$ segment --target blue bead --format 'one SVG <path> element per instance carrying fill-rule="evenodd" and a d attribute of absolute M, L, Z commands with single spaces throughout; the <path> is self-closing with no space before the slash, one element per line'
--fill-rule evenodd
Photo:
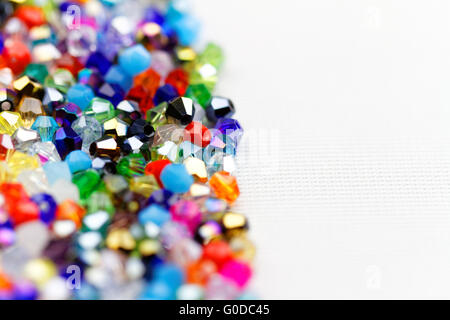
<path fill-rule="evenodd" d="M 162 86 L 157 90 L 153 99 L 154 105 L 156 106 L 163 102 L 168 102 L 173 99 L 179 96 L 178 92 L 177 91 L 172 85 L 168 84 Z"/>
<path fill-rule="evenodd" d="M 75 104 L 81 108 L 81 110 L 82 110 L 86 109 L 89 105 L 91 101 L 95 96 L 94 93 L 90 87 L 86 85 L 82 84 L 76 84 L 70 88 L 67 93 L 67 101 Z"/>
<path fill-rule="evenodd" d="M 125 94 L 123 90 L 120 85 L 116 84 L 113 84 L 105 83 L 98 89 L 97 94 L 97 96 L 101 98 L 105 99 L 109 101 L 115 106 L 117 106 L 124 98 Z"/>
<path fill-rule="evenodd" d="M 183 284 L 184 280 L 184 274 L 181 268 L 173 264 L 164 264 L 156 267 L 154 271 L 154 279 L 162 281 L 169 285 L 172 290 L 175 290 Z"/>
<path fill-rule="evenodd" d="M 42 193 L 38 194 L 36 194 L 31 197 L 31 200 L 38 205 L 39 209 L 40 220 L 47 224 L 51 223 L 54 219 L 56 214 L 57 204 L 52 196 L 48 194 Z"/>
<path fill-rule="evenodd" d="M 74 290 L 75 299 L 80 300 L 96 300 L 100 299 L 100 296 L 97 289 L 93 286 L 86 282 L 82 282 L 79 290 Z"/>
<path fill-rule="evenodd" d="M 193 177 L 189 174 L 184 165 L 180 164 L 170 164 L 165 167 L 161 173 L 160 178 L 165 188 L 172 192 L 177 193 L 183 193 L 187 192 L 194 181 Z"/>
<path fill-rule="evenodd" d="M 167 209 L 168 209 L 179 200 L 179 196 L 167 190 L 163 189 L 158 189 L 153 192 L 149 198 L 147 204 L 148 205 L 156 204 Z"/>
<path fill-rule="evenodd" d="M 123 70 L 125 70 L 130 76 L 134 76 L 146 70 L 150 67 L 151 61 L 151 56 L 149 52 L 141 44 L 137 44 L 122 51 L 119 56 L 119 64 Z"/>
<path fill-rule="evenodd" d="M 168 6 L 165 18 L 166 20 L 173 21 L 178 20 L 189 14 L 191 10 L 191 5 L 189 1 L 187 0 L 173 0 L 169 2 L 169 6 Z"/>
<path fill-rule="evenodd" d="M 240 124 L 237 120 L 229 118 L 220 118 L 216 124 L 215 128 L 223 134 L 223 138 L 224 142 L 228 144 L 226 140 L 231 138 L 231 142 L 234 143 L 234 147 L 238 145 L 243 135 L 243 130 Z"/>
<path fill-rule="evenodd" d="M 164 18 L 158 9 L 154 7 L 149 7 L 146 11 L 144 17 L 144 21 L 149 22 L 153 22 L 159 25 L 163 25 L 164 21 Z"/>
<path fill-rule="evenodd" d="M 170 219 L 170 213 L 165 209 L 158 205 L 153 204 L 155 205 L 149 205 L 151 206 L 145 208 L 138 213 L 138 219 L 141 224 L 144 225 L 150 222 L 160 227 Z"/>
<path fill-rule="evenodd" d="M 104 79 L 107 82 L 111 84 L 116 84 L 118 85 L 126 92 L 130 90 L 133 84 L 133 78 L 126 73 L 119 65 L 113 65 L 109 70 Z"/>
<path fill-rule="evenodd" d="M 171 300 L 176 298 L 176 292 L 169 287 L 166 283 L 162 281 L 154 280 L 147 285 L 140 297 L 140 299 L 145 300 Z"/>
<path fill-rule="evenodd" d="M 89 156 L 86 152 L 79 150 L 75 150 L 70 153 L 67 156 L 65 160 L 67 163 L 71 172 L 73 173 L 91 168 L 92 162 L 91 158 Z"/>
<path fill-rule="evenodd" d="M 176 33 L 178 37 L 179 43 L 183 46 L 188 46 L 192 44 L 197 38 L 199 33 L 200 27 L 200 23 L 195 17 L 187 15 L 181 18 L 171 22 L 171 26 Z"/>
<path fill-rule="evenodd" d="M 97 52 L 92 53 L 89 57 L 86 63 L 86 67 L 89 68 L 94 68 L 98 70 L 103 75 L 107 73 L 112 64 L 102 53 L 97 51 Z"/>
<path fill-rule="evenodd" d="M 4 46 L 4 41 L 2 35 L 0 35 L 0 54 L 2 53 Z"/>
<path fill-rule="evenodd" d="M 44 171 L 46 175 L 48 181 L 50 185 L 54 184 L 57 181 L 61 179 L 71 182 L 72 178 L 72 176 L 71 172 L 67 163 L 62 161 L 57 162 L 53 162 L 47 161 L 43 166 Z"/>
<path fill-rule="evenodd" d="M 82 140 L 80 136 L 70 127 L 64 127 L 57 130 L 55 134 L 55 141 L 54 143 L 56 147 L 61 158 L 64 160 L 68 153 L 74 150 L 81 150 L 82 144 Z"/>
<path fill-rule="evenodd" d="M 40 135 L 42 141 L 45 142 L 52 141 L 55 133 L 59 126 L 53 117 L 49 116 L 38 116 L 31 127 L 31 129 L 36 130 Z"/>

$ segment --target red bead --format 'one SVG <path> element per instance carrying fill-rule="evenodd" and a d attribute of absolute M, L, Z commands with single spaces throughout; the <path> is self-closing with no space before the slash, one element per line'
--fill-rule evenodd
<path fill-rule="evenodd" d="M 3 183 L 0 187 L 0 193 L 2 193 L 5 199 L 6 210 L 7 208 L 8 212 L 16 202 L 25 201 L 29 200 L 28 196 L 22 184 L 16 183 Z"/>
<path fill-rule="evenodd" d="M 45 15 L 43 10 L 41 8 L 33 6 L 29 6 L 23 5 L 25 6 L 19 6 L 17 10 L 16 11 L 15 16 L 21 20 L 26 24 L 28 28 L 30 28 L 42 25 L 46 23 Z"/>
<path fill-rule="evenodd" d="M 148 110 L 154 107 L 153 100 L 148 91 L 145 87 L 144 87 L 140 85 L 133 87 L 129 92 L 125 99 L 128 100 L 135 101 L 139 106 L 140 111 L 145 115 Z"/>
<path fill-rule="evenodd" d="M 160 187 L 164 187 L 160 179 L 160 175 L 162 171 L 167 165 L 171 164 L 170 160 L 165 159 L 161 159 L 163 160 L 158 160 L 148 163 L 146 167 L 145 168 L 145 173 L 146 175 L 150 175 L 152 174 L 156 179 Z"/>
<path fill-rule="evenodd" d="M 22 41 L 9 39 L 5 42 L 5 46 L 2 54 L 8 66 L 14 72 L 12 73 L 18 74 L 22 72 L 27 66 L 31 61 L 31 55 L 29 49 Z"/>
<path fill-rule="evenodd" d="M 38 205 L 28 199 L 26 200 L 19 201 L 12 205 L 8 211 L 12 221 L 15 226 L 19 225 L 23 223 L 39 219 L 39 209 Z"/>
<path fill-rule="evenodd" d="M 175 87 L 178 92 L 180 96 L 184 96 L 189 85 L 189 80 L 188 73 L 182 69 L 178 68 L 170 72 L 167 77 L 165 82 L 166 84 L 170 84 L 174 87 Z"/>
<path fill-rule="evenodd" d="M 80 70 L 82 70 L 84 66 L 83 65 L 79 60 L 68 53 L 64 53 L 60 58 L 55 61 L 56 63 L 57 68 L 60 68 L 65 69 L 71 72 L 74 77 L 78 77 L 77 76 Z"/>
<path fill-rule="evenodd" d="M 186 126 L 184 133 L 184 139 L 185 141 L 189 141 L 196 145 L 203 147 L 205 147 L 209 145 L 211 140 L 211 133 L 209 129 L 201 123 L 199 122 L 192 121 L 189 125 Z"/>
<path fill-rule="evenodd" d="M 213 241 L 204 246 L 203 255 L 203 259 L 208 259 L 214 261 L 219 268 L 228 261 L 232 258 L 232 251 L 228 243 L 222 240 L 216 240 L 218 241 Z"/>
<path fill-rule="evenodd" d="M 161 76 L 154 70 L 150 68 L 146 71 L 136 76 L 134 80 L 134 85 L 137 86 L 143 86 L 147 91 L 151 98 L 153 98 L 157 90 L 160 86 L 161 82 Z"/>

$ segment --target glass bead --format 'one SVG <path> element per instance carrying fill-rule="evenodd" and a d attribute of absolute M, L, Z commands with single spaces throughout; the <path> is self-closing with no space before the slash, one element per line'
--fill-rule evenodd
<path fill-rule="evenodd" d="M 170 220 L 170 216 L 169 212 L 165 209 L 155 204 L 153 204 L 145 208 L 138 213 L 138 219 L 140 224 L 145 225 L 149 223 L 152 223 L 160 227 L 165 223 Z"/>
<path fill-rule="evenodd" d="M 33 97 L 40 100 L 44 97 L 45 93 L 45 92 L 41 84 L 40 84 L 29 77 L 25 75 L 24 75 L 13 82 L 13 87 L 16 92 L 17 92 L 19 97 L 23 97 L 25 96 L 29 97 Z"/>
<path fill-rule="evenodd" d="M 165 101 L 157 106 L 147 111 L 146 116 L 147 121 L 156 129 L 158 127 L 167 123 L 167 119 L 165 115 L 168 105 Z"/>
<path fill-rule="evenodd" d="M 165 166 L 166 166 L 171 163 L 169 160 L 158 160 L 150 162 L 146 165 L 145 170 L 145 174 L 148 175 L 153 175 L 156 179 L 159 185 L 162 186 L 162 183 L 160 179 L 160 175 Z"/>
<path fill-rule="evenodd" d="M 56 213 L 57 204 L 53 197 L 49 194 L 43 193 L 39 193 L 32 196 L 31 200 L 38 205 L 39 209 L 39 217 L 41 221 L 48 224 L 52 222 L 54 220 Z"/>
<path fill-rule="evenodd" d="M 98 97 L 105 99 L 109 101 L 115 106 L 116 106 L 123 100 L 125 96 L 125 92 L 123 90 L 119 85 L 115 84 L 111 84 L 104 82 L 98 89 L 96 93 Z"/>
<path fill-rule="evenodd" d="M 207 105 L 211 98 L 211 94 L 207 87 L 203 84 L 199 83 L 201 84 L 190 84 L 186 90 L 186 97 L 188 97 L 199 104 L 205 109 Z"/>
<path fill-rule="evenodd" d="M 151 56 L 149 52 L 141 45 L 137 44 L 126 49 L 121 52 L 119 56 L 119 63 L 122 69 L 126 72 L 131 76 L 134 76 L 148 69 L 151 63 Z"/>
<path fill-rule="evenodd" d="M 72 175 L 69 167 L 67 163 L 65 162 L 60 161 L 58 162 L 46 162 L 43 166 L 43 168 L 47 177 L 47 179 L 50 185 L 51 185 L 55 184 L 58 180 L 62 180 L 71 181 L 72 179 Z"/>
<path fill-rule="evenodd" d="M 223 172 L 216 172 L 211 178 L 209 182 L 212 189 L 215 193 L 217 197 L 225 200 L 229 203 L 233 203 L 238 197 L 240 193 L 237 183 L 236 178 L 232 176 L 227 172 L 221 171 Z"/>
<path fill-rule="evenodd" d="M 131 154 L 122 158 L 117 165 L 117 172 L 122 175 L 128 178 L 144 175 L 146 162 L 144 158 L 141 154 L 137 153 L 135 154 Z"/>
<path fill-rule="evenodd" d="M 27 192 L 30 196 L 34 195 L 38 193 L 47 192 L 49 187 L 46 176 L 42 168 L 38 168 L 33 170 L 24 170 L 17 176 L 16 180 L 22 184 L 25 188 Z"/>
<path fill-rule="evenodd" d="M 151 98 L 152 97 L 153 97 L 160 86 L 161 82 L 161 76 L 153 69 L 151 68 L 145 71 L 146 72 L 141 73 L 134 78 L 134 85 L 137 86 L 143 86 L 146 90 Z"/>
<path fill-rule="evenodd" d="M 179 95 L 177 91 L 172 85 L 168 84 L 165 85 L 160 87 L 156 92 L 153 99 L 154 105 L 158 105 L 164 102 L 168 102 L 178 97 Z"/>
<path fill-rule="evenodd" d="M 222 227 L 217 221 L 211 220 L 203 223 L 198 227 L 195 234 L 195 238 L 198 242 L 206 245 L 207 244 L 214 240 L 220 239 L 222 235 Z"/>
<path fill-rule="evenodd" d="M 202 215 L 198 206 L 195 202 L 186 200 L 180 200 L 170 207 L 170 211 L 172 220 L 180 223 L 186 226 L 189 231 L 193 234 L 200 223 L 202 219 Z"/>
<path fill-rule="evenodd" d="M 38 158 L 35 156 L 33 156 L 17 151 L 12 155 L 7 162 L 12 176 L 14 178 L 16 178 L 23 170 L 30 169 L 38 168 L 40 164 Z"/>
<path fill-rule="evenodd" d="M 179 97 L 170 101 L 167 108 L 166 112 L 166 116 L 169 121 L 183 125 L 186 125 L 192 122 L 195 110 L 193 106 L 193 102 L 192 99 L 184 97 Z"/>
<path fill-rule="evenodd" d="M 204 148 L 204 147 L 208 146 L 211 140 L 211 133 L 207 127 L 198 122 L 192 121 L 192 122 L 188 124 L 185 128 L 184 139 L 185 141 L 189 141 L 195 144 Z"/>
<path fill-rule="evenodd" d="M 92 116 L 96 118 L 100 123 L 102 123 L 114 117 L 115 116 L 115 112 L 114 107 L 111 103 L 111 102 L 105 99 L 99 98 L 94 98 L 91 102 L 89 107 L 83 111 L 86 116 Z"/>
<path fill-rule="evenodd" d="M 6 62 L 8 66 L 13 72 L 15 74 L 20 74 L 31 61 L 31 54 L 26 44 L 16 39 L 10 39 L 5 41 L 3 50 L 2 55 Z"/>
<path fill-rule="evenodd" d="M 103 129 L 105 134 L 108 135 L 112 136 L 115 138 L 121 137 L 125 137 L 127 134 L 128 128 L 128 124 L 117 117 L 108 120 L 103 123 Z"/>
<path fill-rule="evenodd" d="M 208 179 L 205 163 L 201 160 L 197 158 L 191 157 L 187 157 L 183 162 L 184 166 L 185 166 L 188 173 L 194 177 L 197 181 L 202 182 L 206 182 Z"/>
<path fill-rule="evenodd" d="M 244 288 L 250 280 L 252 273 L 252 271 L 248 264 L 237 260 L 231 260 L 226 262 L 222 268 L 221 267 L 220 273 L 223 277 L 230 280 L 240 288 Z"/>
<path fill-rule="evenodd" d="M 31 127 L 31 129 L 32 129 L 38 132 L 43 142 L 52 141 L 55 133 L 59 126 L 53 117 L 47 116 L 38 116 Z"/>
<path fill-rule="evenodd" d="M 29 28 L 42 25 L 46 22 L 46 20 L 43 9 L 42 11 L 42 8 L 36 6 L 22 5 L 23 6 L 19 6 L 15 13 L 16 17 L 23 21 L 27 26 Z"/>
<path fill-rule="evenodd" d="M 87 108 L 94 97 L 94 93 L 90 87 L 86 85 L 82 84 L 76 84 L 70 88 L 67 93 L 67 98 L 68 102 L 73 103 L 80 107 L 82 111 L 83 110 Z"/>
<path fill-rule="evenodd" d="M 57 203 L 61 203 L 67 200 L 71 200 L 76 203 L 79 202 L 79 191 L 77 187 L 70 181 L 69 181 L 62 179 L 58 179 L 54 184 L 50 186 L 50 188 L 49 192 L 54 198 Z"/>
<path fill-rule="evenodd" d="M 3 111 L 12 111 L 14 110 L 17 103 L 17 97 L 16 93 L 12 90 L 5 88 L 0 88 L 0 110 Z"/>
<path fill-rule="evenodd" d="M 68 165 L 71 172 L 74 173 L 81 171 L 83 171 L 91 168 L 92 164 L 91 158 L 89 156 L 86 152 L 79 150 L 74 150 L 68 154 L 65 160 L 65 161 Z"/>
<path fill-rule="evenodd" d="M 175 193 L 182 193 L 187 192 L 194 181 L 192 177 L 187 171 L 184 165 L 178 164 L 169 164 L 162 170 L 160 178 L 165 188 L 166 189 Z"/>
<path fill-rule="evenodd" d="M 211 64 L 213 66 L 217 69 L 218 69 L 222 66 L 225 59 L 223 49 L 219 46 L 213 43 L 208 43 L 203 52 L 199 55 L 198 60 L 198 62 Z"/>
<path fill-rule="evenodd" d="M 84 208 L 72 200 L 68 199 L 69 200 L 65 200 L 58 205 L 56 213 L 56 219 L 60 221 L 63 220 L 68 220 L 73 222 L 77 228 L 80 228 L 82 224 L 82 220 L 86 212 Z"/>
<path fill-rule="evenodd" d="M 74 150 L 80 150 L 82 146 L 82 140 L 80 136 L 73 130 L 69 127 L 64 127 L 57 130 L 55 134 L 55 145 L 61 157 L 61 159 L 65 159 L 68 153 Z"/>
<path fill-rule="evenodd" d="M 65 69 L 70 71 L 75 78 L 79 72 L 83 69 L 84 65 L 75 57 L 66 52 L 66 53 L 62 54 L 60 58 L 56 59 L 55 64 L 57 68 L 61 69 Z"/>
<path fill-rule="evenodd" d="M 6 134 L 1 134 L 0 137 L 0 161 L 8 161 L 15 149 L 14 150 L 14 145 L 10 135 Z"/>
<path fill-rule="evenodd" d="M 190 45 L 197 39 L 200 27 L 200 23 L 194 16 L 186 15 L 181 18 L 176 20 L 171 23 L 171 27 L 174 29 L 177 34 L 179 42 L 182 46 L 186 46 Z"/>
<path fill-rule="evenodd" d="M 183 63 L 191 62 L 195 60 L 197 56 L 196 52 L 190 47 L 186 47 L 180 46 L 175 49 L 175 54 L 177 58 L 177 60 Z"/>
<path fill-rule="evenodd" d="M 40 43 L 42 44 L 37 44 L 33 47 L 32 52 L 33 61 L 34 61 L 38 63 L 48 63 L 55 60 L 60 58 L 61 57 L 61 53 L 55 45 L 51 43 Z"/>
<path fill-rule="evenodd" d="M 123 228 L 119 228 L 121 229 L 116 229 L 109 232 L 106 239 L 105 243 L 108 248 L 113 250 L 117 250 L 121 249 L 126 251 L 130 251 L 134 249 L 136 246 L 136 242 L 128 230 Z"/>
<path fill-rule="evenodd" d="M 9 68 L 2 66 L 0 61 L 0 87 L 6 87 L 4 88 L 10 87 L 13 81 L 13 77 L 12 70 Z M 1 57 L 0 59 L 1 61 Z"/>
<path fill-rule="evenodd" d="M 228 145 L 228 143 L 227 139 L 231 139 L 232 142 L 236 145 L 238 145 L 241 139 L 243 134 L 243 130 L 241 126 L 238 121 L 234 119 L 224 118 L 220 118 L 217 122 L 215 128 L 219 130 L 224 136 L 225 134 L 225 141 Z"/>
<path fill-rule="evenodd" d="M 38 99 L 30 97 L 23 97 L 20 102 L 18 106 L 17 110 L 21 116 L 25 127 L 30 128 L 38 116 L 46 115 L 41 101 Z"/>
<path fill-rule="evenodd" d="M 31 129 L 27 129 L 22 127 L 19 127 L 14 133 L 11 138 L 15 149 L 16 150 L 20 151 L 25 153 L 26 152 L 30 149 L 33 144 L 40 141 L 40 137 L 37 131 Z"/>
<path fill-rule="evenodd" d="M 89 150 L 91 155 L 93 156 L 100 157 L 106 157 L 111 159 L 112 160 L 117 160 L 120 156 L 120 148 L 114 138 L 110 136 L 107 135 L 92 143 Z"/>
<path fill-rule="evenodd" d="M 111 63 L 102 53 L 97 51 L 97 52 L 92 53 L 87 60 L 86 64 L 86 68 L 89 68 L 98 70 L 101 74 L 105 75 L 111 67 Z"/>
<path fill-rule="evenodd" d="M 189 77 L 187 73 L 187 72 L 182 69 L 178 68 L 170 72 L 167 77 L 165 81 L 166 84 L 171 84 L 177 91 L 180 96 L 184 96 L 186 92 L 187 87 L 189 86 Z"/>
<path fill-rule="evenodd" d="M 28 151 L 29 154 L 33 155 L 37 155 L 42 165 L 49 161 L 52 162 L 56 162 L 61 161 L 58 151 L 55 145 L 50 141 L 46 141 L 48 142 L 38 142 L 34 143 Z"/>
<path fill-rule="evenodd" d="M 133 78 L 126 73 L 119 65 L 113 65 L 109 70 L 105 76 L 105 81 L 111 84 L 116 84 L 120 86 L 123 90 L 124 92 L 128 92 L 130 90 L 133 85 Z"/>
<path fill-rule="evenodd" d="M 62 105 L 55 108 L 53 112 L 53 116 L 58 124 L 58 125 L 62 127 L 66 127 L 70 128 L 73 122 L 82 115 L 82 111 L 81 110 L 76 104 L 72 103 L 69 103 Z"/>
<path fill-rule="evenodd" d="M 163 144 L 168 141 L 174 142 L 176 144 L 180 144 L 183 139 L 184 134 L 184 130 L 179 126 L 175 124 L 166 124 L 168 125 L 163 125 L 158 127 L 155 132 L 155 136 L 153 142 L 153 146 L 158 146 Z"/>
<path fill-rule="evenodd" d="M 57 89 L 53 88 L 46 88 L 45 90 L 45 94 L 43 100 L 43 104 L 45 107 L 47 113 L 51 114 L 55 108 L 62 106 L 65 101 L 64 97 Z"/>
<path fill-rule="evenodd" d="M 244 215 L 236 213 L 231 212 L 227 212 L 222 216 L 221 221 L 223 228 L 226 232 L 230 232 L 239 233 L 236 231 L 244 231 L 248 229 L 248 223 L 247 219 Z"/>
<path fill-rule="evenodd" d="M 146 175 L 144 176 L 140 176 L 131 178 L 130 181 L 130 189 L 131 191 L 142 195 L 147 198 L 151 196 L 151 195 L 154 191 L 159 189 L 159 187 L 158 183 L 154 177 L 154 176 L 150 175 Z"/>
<path fill-rule="evenodd" d="M 207 105 L 206 109 L 206 113 L 208 118 L 211 122 L 216 123 L 218 119 L 225 118 L 229 118 L 234 115 L 235 111 L 233 102 L 229 99 L 221 97 L 213 96 Z"/>
<path fill-rule="evenodd" d="M 177 162 L 178 158 L 178 145 L 171 141 L 166 141 L 157 149 L 158 159 L 158 160 L 163 159 L 168 159 L 172 162 Z"/>
<path fill-rule="evenodd" d="M 147 202 L 148 205 L 156 204 L 168 210 L 172 205 L 176 203 L 179 199 L 178 195 L 177 195 L 173 193 L 168 190 L 163 189 L 159 189 L 159 190 L 154 191 L 150 197 Z"/>
<path fill-rule="evenodd" d="M 32 63 L 27 66 L 24 72 L 24 74 L 31 78 L 36 79 L 39 83 L 44 83 L 45 79 L 48 75 L 48 70 L 46 65 L 44 64 L 38 64 Z"/>
<path fill-rule="evenodd" d="M 84 200 L 88 199 L 91 194 L 99 187 L 100 177 L 99 173 L 96 171 L 91 169 L 74 174 L 72 178 L 72 182 L 78 187 L 80 194 L 80 199 Z"/>
<path fill-rule="evenodd" d="M 206 185 L 199 183 L 195 183 L 191 185 L 189 192 L 189 196 L 195 199 L 196 198 L 202 198 L 210 196 L 211 192 L 210 188 Z"/>
<path fill-rule="evenodd" d="M 57 274 L 57 270 L 55 265 L 51 260 L 42 258 L 38 258 L 29 261 L 25 266 L 24 270 L 24 274 L 26 278 L 32 281 L 38 285 L 43 285 L 49 281 L 53 277 Z"/>
<path fill-rule="evenodd" d="M 90 145 L 94 142 L 99 139 L 103 136 L 103 129 L 102 125 L 98 122 L 96 118 L 87 116 L 81 116 L 72 123 L 72 129 L 81 137 L 82 141 L 82 151 L 89 152 Z"/>
<path fill-rule="evenodd" d="M 216 85 L 218 76 L 217 74 L 217 70 L 213 65 L 209 64 L 201 64 L 196 66 L 194 70 L 190 73 L 190 77 L 189 80 L 190 84 L 204 84 L 207 88 L 209 91 L 213 91 Z"/>
<path fill-rule="evenodd" d="M 74 77 L 70 71 L 66 69 L 57 69 L 47 77 L 45 81 L 45 86 L 57 89 L 62 92 L 66 94 L 69 89 L 69 88 L 75 85 L 75 81 Z"/>
<path fill-rule="evenodd" d="M 186 279 L 188 283 L 192 284 L 205 285 L 209 280 L 211 276 L 217 272 L 217 266 L 213 261 L 205 259 L 201 259 L 187 266 L 186 275 Z"/>

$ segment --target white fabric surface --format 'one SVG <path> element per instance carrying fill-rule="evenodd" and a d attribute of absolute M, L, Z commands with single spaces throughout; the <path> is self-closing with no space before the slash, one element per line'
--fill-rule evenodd
<path fill-rule="evenodd" d="M 278 0 L 195 0 L 195 10 L 204 23 L 205 38 L 219 42 L 227 52 L 227 61 L 216 93 L 233 98 L 238 110 L 236 116 L 247 131 L 240 151 L 238 178 L 242 193 L 235 209 L 250 216 L 251 236 L 259 248 L 253 290 L 263 298 L 450 298 L 450 3 L 445 0 L 322 0 L 306 1 Z"/>

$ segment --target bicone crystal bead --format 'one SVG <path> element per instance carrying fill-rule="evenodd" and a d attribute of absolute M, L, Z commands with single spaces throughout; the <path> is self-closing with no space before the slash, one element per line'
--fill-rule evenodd
<path fill-rule="evenodd" d="M 16 151 L 9 159 L 8 162 L 7 162 L 11 173 L 14 178 L 16 178 L 23 170 L 32 169 L 38 168 L 40 165 L 38 158 L 35 156 L 30 155 L 20 152 Z"/>
<path fill-rule="evenodd" d="M 99 139 L 103 136 L 103 129 L 101 125 L 96 118 L 88 116 L 81 116 L 72 123 L 72 128 L 81 138 L 83 142 L 82 145 L 82 151 L 89 152 L 90 145 L 95 141 Z"/>
<path fill-rule="evenodd" d="M 17 110 L 20 114 L 23 120 L 25 128 L 30 128 L 38 116 L 46 115 L 41 101 L 38 99 L 30 97 L 25 97 L 21 99 L 21 100 L 17 108 Z"/>
<path fill-rule="evenodd" d="M 124 157 L 118 162 L 117 167 L 117 172 L 127 178 L 130 178 L 144 175 L 146 162 L 144 157 L 139 153 L 134 153 Z"/>
<path fill-rule="evenodd" d="M 178 125 L 174 124 L 168 124 L 166 125 L 159 126 L 156 130 L 155 135 L 153 142 L 153 146 L 158 146 L 163 144 L 168 141 L 172 141 L 176 144 L 182 143 L 184 135 L 184 131 L 183 128 Z"/>
<path fill-rule="evenodd" d="M 167 123 L 167 119 L 165 115 L 168 105 L 165 101 L 157 106 L 148 110 L 146 114 L 146 118 L 149 123 L 156 129 L 158 127 Z"/>
<path fill-rule="evenodd" d="M 4 161 L 5 160 L 7 161 L 14 151 L 14 145 L 10 135 L 5 134 L 1 134 L 0 137 L 0 161 Z"/>
<path fill-rule="evenodd" d="M 195 111 L 192 99 L 184 97 L 179 97 L 170 101 L 167 108 L 166 112 L 166 116 L 169 122 L 176 123 L 183 125 L 189 124 L 193 119 Z"/>
<path fill-rule="evenodd" d="M 216 96 L 213 96 L 207 105 L 206 109 L 206 113 L 208 118 L 211 122 L 216 123 L 218 119 L 225 118 L 230 118 L 235 112 L 235 108 L 233 103 L 230 99 Z"/>
<path fill-rule="evenodd" d="M 52 141 L 55 133 L 59 126 L 53 117 L 47 116 L 38 116 L 31 127 L 31 129 L 36 130 L 40 135 L 41 139 L 43 142 Z"/>
<path fill-rule="evenodd" d="M 2 111 L 0 114 L 0 134 L 5 134 L 12 135 L 15 131 L 17 128 L 25 126 L 24 125 L 24 124 L 20 114 L 16 112 L 6 111 Z"/>
<path fill-rule="evenodd" d="M 83 111 L 86 116 L 93 116 L 101 123 L 102 123 L 114 117 L 115 116 L 115 112 L 114 107 L 111 103 L 111 102 L 105 99 L 99 98 L 94 98 L 91 102 L 89 107 Z"/>
<path fill-rule="evenodd" d="M 11 138 L 15 149 L 22 152 L 27 152 L 34 143 L 41 141 L 39 134 L 37 131 L 31 129 L 27 129 L 22 127 L 19 127 L 14 133 Z"/>
<path fill-rule="evenodd" d="M 38 156 L 41 163 L 42 164 L 44 164 L 49 161 L 54 162 L 61 161 L 61 159 L 57 149 L 53 142 L 49 141 L 45 142 L 38 142 L 34 143 L 28 151 L 29 154 Z"/>
<path fill-rule="evenodd" d="M 216 172 L 212 177 L 209 182 L 211 187 L 217 196 L 218 198 L 226 200 L 230 204 L 234 202 L 238 197 L 240 193 L 236 178 L 236 177 L 232 176 L 227 172 L 221 171 L 223 172 Z"/>

